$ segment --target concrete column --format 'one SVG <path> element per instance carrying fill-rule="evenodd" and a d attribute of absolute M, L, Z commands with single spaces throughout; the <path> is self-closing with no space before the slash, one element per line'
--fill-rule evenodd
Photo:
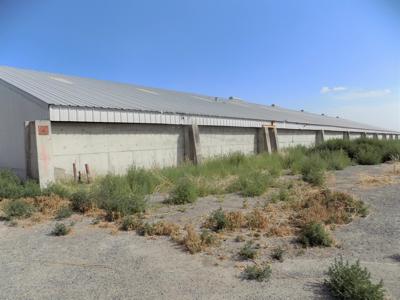
<path fill-rule="evenodd" d="M 185 126 L 184 131 L 184 143 L 185 141 L 184 149 L 184 154 L 185 160 L 190 161 L 191 161 L 195 164 L 197 164 L 201 163 L 202 159 L 201 154 L 201 147 L 200 140 L 199 129 L 197 124 L 191 124 L 193 125 Z"/>
<path fill-rule="evenodd" d="M 373 139 L 377 140 L 378 138 L 378 134 L 377 133 L 373 133 Z"/>
<path fill-rule="evenodd" d="M 361 134 L 361 138 L 366 138 L 367 136 L 366 132 L 362 132 Z"/>
<path fill-rule="evenodd" d="M 270 142 L 271 148 L 271 152 L 278 152 L 280 151 L 279 146 L 278 136 L 277 129 L 275 126 L 270 126 L 272 127 L 268 127 L 268 134 Z"/>
<path fill-rule="evenodd" d="M 399 139 L 399 135 L 395 135 L 395 139 L 398 140 Z"/>
<path fill-rule="evenodd" d="M 387 135 L 386 134 L 382 134 L 382 140 L 387 140 Z"/>
<path fill-rule="evenodd" d="M 39 181 L 39 183 L 42 188 L 47 187 L 49 183 L 54 182 L 55 178 L 54 177 L 53 154 L 51 131 L 51 122 L 46 120 L 37 120 L 25 124 L 26 132 L 25 139 L 27 174 L 30 177 Z"/>
<path fill-rule="evenodd" d="M 350 135 L 349 131 L 345 131 L 344 133 L 343 131 L 343 140 L 350 140 Z"/>
<path fill-rule="evenodd" d="M 393 135 L 391 133 L 389 136 L 390 141 L 391 140 L 393 140 Z"/>
<path fill-rule="evenodd" d="M 325 140 L 325 134 L 324 130 L 318 130 L 316 133 L 316 142 L 315 140 L 316 145 L 318 145 L 324 142 Z"/>
<path fill-rule="evenodd" d="M 271 145 L 271 141 L 268 129 L 269 128 L 264 126 L 259 129 L 258 130 L 257 144 L 258 150 L 257 152 L 259 153 L 268 152 L 266 153 L 270 153 L 272 152 Z"/>

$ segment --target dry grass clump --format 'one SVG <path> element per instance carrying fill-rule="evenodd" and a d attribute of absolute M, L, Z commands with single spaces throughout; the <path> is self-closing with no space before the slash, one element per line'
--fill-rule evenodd
<path fill-rule="evenodd" d="M 189 224 L 185 226 L 185 228 L 186 234 L 182 241 L 182 243 L 188 251 L 192 254 L 194 254 L 200 252 L 203 248 L 203 246 L 202 241 L 200 236 L 195 230 L 193 226 L 194 225 Z"/>
<path fill-rule="evenodd" d="M 361 174 L 360 176 L 359 174 L 359 184 L 365 187 L 374 187 L 388 185 L 396 183 L 395 177 L 394 179 L 393 176 L 387 175 L 377 175 L 373 176 L 365 174 Z"/>
<path fill-rule="evenodd" d="M 225 213 L 228 225 L 227 224 L 227 228 L 230 230 L 233 230 L 238 229 L 244 227 L 246 223 L 246 219 L 244 215 L 241 211 L 233 211 Z"/>
<path fill-rule="evenodd" d="M 264 230 L 264 231 L 268 228 L 269 224 L 268 218 L 266 214 L 260 209 L 256 208 L 250 212 L 246 215 L 247 227 L 250 229 L 257 229 Z"/>
<path fill-rule="evenodd" d="M 37 212 L 40 212 L 44 218 L 47 217 L 54 217 L 58 212 L 61 208 L 66 207 L 68 206 L 70 202 L 66 199 L 54 194 L 53 194 L 49 196 L 40 196 L 33 198 L 26 198 L 25 201 L 35 207 Z"/>

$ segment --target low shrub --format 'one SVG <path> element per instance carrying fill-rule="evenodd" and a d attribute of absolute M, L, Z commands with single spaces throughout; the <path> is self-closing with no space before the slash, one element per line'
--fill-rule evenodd
<path fill-rule="evenodd" d="M 314 185 L 319 186 L 323 185 L 325 181 L 325 169 L 326 167 L 324 161 L 317 155 L 311 155 L 302 161 L 301 171 L 302 177 L 303 180 Z"/>
<path fill-rule="evenodd" d="M 331 246 L 333 242 L 329 234 L 326 230 L 322 224 L 313 222 L 304 226 L 304 227 L 300 235 L 299 241 L 305 246 L 307 247 L 322 246 L 327 247 Z"/>
<path fill-rule="evenodd" d="M 289 201 L 290 199 L 290 194 L 287 188 L 280 188 L 278 193 L 272 195 L 271 200 L 271 202 L 276 203 L 279 201 L 284 201 L 282 202 Z"/>
<path fill-rule="evenodd" d="M 248 197 L 252 197 L 259 196 L 265 192 L 267 188 L 272 182 L 272 176 L 267 173 L 259 171 L 254 171 L 241 174 L 238 179 L 231 188 L 231 191 L 239 191 L 243 196 Z"/>
<path fill-rule="evenodd" d="M 91 209 L 93 204 L 93 202 L 91 196 L 89 192 L 86 188 L 82 187 L 80 187 L 80 188 L 71 194 L 70 198 L 72 210 L 79 212 L 84 213 Z"/>
<path fill-rule="evenodd" d="M 35 180 L 28 180 L 24 183 L 10 170 L 0 170 L 0 198 L 14 199 L 24 197 L 33 197 L 40 196 L 42 193 L 40 187 Z"/>
<path fill-rule="evenodd" d="M 68 234 L 71 230 L 71 228 L 62 223 L 56 223 L 52 231 L 51 230 L 51 235 L 58 236 L 64 236 Z"/>
<path fill-rule="evenodd" d="M 61 206 L 56 213 L 55 219 L 59 220 L 63 219 L 68 218 L 72 215 L 73 212 L 70 207 L 66 206 Z"/>
<path fill-rule="evenodd" d="M 339 299 L 358 300 L 366 299 L 375 300 L 382 300 L 385 296 L 383 285 L 383 281 L 381 281 L 377 284 L 371 283 L 371 275 L 367 269 L 361 267 L 359 261 L 351 265 L 348 261 L 344 262 L 342 257 L 339 259 L 335 259 L 335 262 L 329 267 L 327 280 L 325 280 L 325 284 L 333 296 Z"/>
<path fill-rule="evenodd" d="M 139 192 L 145 195 L 152 194 L 157 186 L 160 182 L 159 177 L 153 171 L 149 170 L 140 169 L 133 167 L 128 169 L 126 176 L 129 184 L 132 190 Z"/>
<path fill-rule="evenodd" d="M 205 226 L 217 232 L 221 231 L 229 227 L 230 225 L 228 218 L 227 219 L 225 212 L 221 209 L 223 208 L 220 208 L 211 213 L 211 214 L 206 222 Z"/>
<path fill-rule="evenodd" d="M 130 215 L 122 218 L 120 229 L 126 231 L 136 230 L 142 226 L 143 224 L 142 220 L 136 216 L 132 216 Z"/>
<path fill-rule="evenodd" d="M 71 190 L 65 186 L 59 183 L 52 183 L 54 184 L 50 184 L 47 188 L 43 190 L 43 194 L 48 196 L 53 195 L 51 194 L 57 195 L 62 198 L 70 198 L 72 193 L 71 194 Z"/>
<path fill-rule="evenodd" d="M 360 145 L 355 156 L 355 158 L 358 164 L 365 165 L 373 165 L 381 163 L 383 158 L 383 154 L 381 150 L 376 147 L 366 144 L 362 145 Z"/>
<path fill-rule="evenodd" d="M 194 185 L 192 181 L 186 178 L 182 178 L 182 179 L 178 181 L 176 185 L 172 191 L 168 200 L 167 199 L 167 203 L 178 205 L 189 203 L 192 203 L 196 201 L 198 196 L 198 192 L 195 185 Z"/>
<path fill-rule="evenodd" d="M 284 260 L 284 256 L 285 250 L 281 247 L 277 247 L 272 250 L 271 257 L 274 259 L 282 262 Z"/>
<path fill-rule="evenodd" d="M 322 151 L 318 152 L 320 156 L 326 163 L 327 169 L 330 170 L 342 170 L 346 167 L 351 165 L 351 160 L 347 154 L 347 153 L 342 150 L 337 150 L 339 151 Z"/>
<path fill-rule="evenodd" d="M 200 238 L 204 247 L 209 247 L 218 244 L 218 239 L 217 235 L 209 230 L 205 229 L 203 229 L 200 235 Z"/>
<path fill-rule="evenodd" d="M 243 272 L 242 275 L 243 278 L 249 280 L 255 280 L 261 282 L 267 280 L 271 277 L 272 271 L 271 266 L 266 264 L 261 266 L 256 265 L 246 266 L 246 267 Z"/>
<path fill-rule="evenodd" d="M 254 259 L 257 255 L 258 252 L 251 241 L 247 242 L 246 243 L 240 250 L 238 254 L 240 258 L 245 260 L 250 259 Z"/>
<path fill-rule="evenodd" d="M 303 146 L 297 146 L 287 149 L 285 153 L 284 151 L 283 158 L 283 165 L 286 169 L 290 169 L 293 175 L 294 174 L 299 174 L 301 171 L 301 165 L 302 161 L 306 158 L 307 148 Z"/>
<path fill-rule="evenodd" d="M 4 204 L 3 209 L 4 215 L 5 213 L 5 218 L 9 220 L 13 218 L 26 218 L 31 216 L 34 211 L 34 207 L 32 205 L 21 199 L 16 199 L 14 200 L 10 200 Z"/>
<path fill-rule="evenodd" d="M 154 224 L 145 222 L 147 223 L 145 223 L 139 226 L 136 230 L 139 235 L 144 236 L 151 236 L 155 235 L 155 228 Z"/>
<path fill-rule="evenodd" d="M 95 190 L 95 196 L 98 207 L 105 210 L 107 215 L 107 219 L 111 221 L 127 215 L 144 212 L 146 207 L 146 202 L 143 194 L 132 190 L 126 178 L 122 176 L 108 175 L 100 180 Z"/>

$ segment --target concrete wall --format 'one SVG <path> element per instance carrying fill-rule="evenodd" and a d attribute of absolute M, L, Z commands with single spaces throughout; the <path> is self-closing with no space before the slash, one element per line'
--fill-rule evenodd
<path fill-rule="evenodd" d="M 282 149 L 290 147 L 294 147 L 298 145 L 309 146 L 311 146 L 315 144 L 316 140 L 316 131 L 302 130 L 280 129 L 278 129 L 278 138 L 279 148 Z"/>
<path fill-rule="evenodd" d="M 73 175 L 72 164 L 76 163 L 78 171 L 84 171 L 84 165 L 88 163 L 93 175 L 112 173 L 121 174 L 125 172 L 127 168 L 133 165 L 144 168 L 175 166 L 183 161 L 184 153 L 184 134 L 183 127 L 171 125 L 119 124 L 91 123 L 68 123 L 52 122 L 53 154 L 53 164 L 55 168 L 55 179 Z"/>
<path fill-rule="evenodd" d="M 326 141 L 332 139 L 343 139 L 343 132 L 331 131 L 325 131 L 325 136 L 324 134 L 325 140 Z"/>
<path fill-rule="evenodd" d="M 49 119 L 48 105 L 40 101 L 34 99 L 30 96 L 24 94 L 16 88 L 10 87 L 6 84 L 0 81 L 0 168 L 5 168 L 13 170 L 19 177 L 24 178 L 26 177 L 26 165 L 25 142 L 25 121 L 29 121 L 38 119 L 45 120 Z M 27 97 L 31 97 L 29 101 Z"/>
<path fill-rule="evenodd" d="M 351 132 L 349 136 L 350 138 L 350 140 L 357 139 L 361 137 L 361 133 L 355 133 Z"/>
<path fill-rule="evenodd" d="M 255 128 L 224 127 L 199 126 L 200 138 L 201 152 L 203 158 L 207 158 L 224 155 L 235 152 L 241 152 L 245 154 L 253 154 L 257 152 L 257 129 Z"/>

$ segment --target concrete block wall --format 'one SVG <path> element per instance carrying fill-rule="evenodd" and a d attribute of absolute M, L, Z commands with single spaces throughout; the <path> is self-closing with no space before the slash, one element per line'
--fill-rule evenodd
<path fill-rule="evenodd" d="M 199 126 L 200 137 L 200 141 L 202 157 L 206 159 L 213 157 L 220 156 L 235 152 L 241 152 L 245 154 L 255 154 L 257 151 L 257 128 L 222 127 L 204 126 Z"/>
<path fill-rule="evenodd" d="M 316 131 L 308 130 L 300 130 L 282 129 L 278 129 L 278 140 L 280 149 L 288 148 L 298 146 L 296 145 L 310 146 L 314 145 L 316 141 Z"/>
<path fill-rule="evenodd" d="M 343 139 L 343 132 L 333 131 L 325 131 L 325 141 L 332 139 Z"/>
<path fill-rule="evenodd" d="M 352 132 L 351 131 L 349 135 L 350 139 L 351 140 L 360 138 L 362 134 L 360 133 Z"/>
<path fill-rule="evenodd" d="M 184 160 L 184 134 L 183 127 L 170 125 L 126 124 L 82 123 L 60 123 L 52 122 L 53 151 L 53 161 L 56 179 L 73 175 L 72 163 L 76 163 L 77 169 L 83 171 L 84 165 L 88 164 L 93 175 L 112 173 L 117 174 L 122 174 L 132 165 L 146 168 L 175 166 Z"/>

